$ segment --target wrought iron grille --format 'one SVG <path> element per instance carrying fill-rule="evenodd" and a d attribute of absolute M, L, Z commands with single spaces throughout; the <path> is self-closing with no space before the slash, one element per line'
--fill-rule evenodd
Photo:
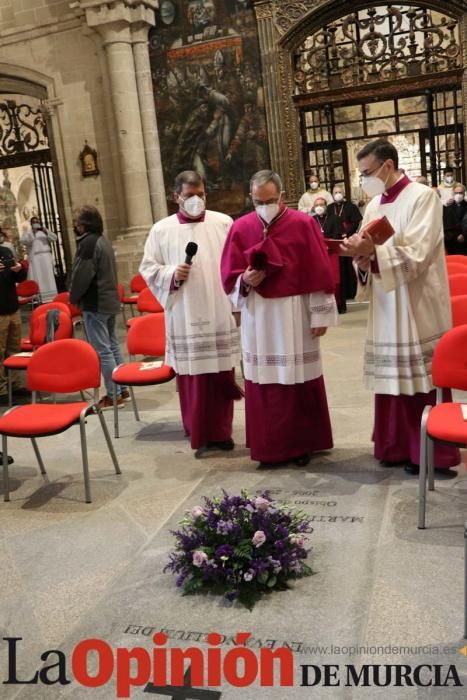
<path fill-rule="evenodd" d="M 36 106 L 26 103 L 18 104 L 14 99 L 6 99 L 0 102 L 0 156 L 9 156 L 49 148 L 46 123 L 40 103 Z"/>
<path fill-rule="evenodd" d="M 408 6 L 387 5 L 357 11 L 326 26 L 306 39 L 294 54 L 294 77 L 297 94 L 304 94 L 314 91 L 322 91 L 437 73 L 458 68 L 462 66 L 458 21 L 448 15 L 427 9 Z"/>

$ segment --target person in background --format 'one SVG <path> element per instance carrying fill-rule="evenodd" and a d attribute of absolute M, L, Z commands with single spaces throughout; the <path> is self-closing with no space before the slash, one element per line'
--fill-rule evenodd
<path fill-rule="evenodd" d="M 8 224 L 4 224 L 0 226 L 0 245 L 5 246 L 3 247 L 9 248 L 15 258 L 18 256 L 18 252 L 14 243 L 11 231 L 11 226 Z"/>
<path fill-rule="evenodd" d="M 36 281 L 39 287 L 40 296 L 42 303 L 51 301 L 57 294 L 57 290 L 54 271 L 51 243 L 57 240 L 56 234 L 43 227 L 38 217 L 33 217 L 30 219 L 31 229 L 23 234 L 20 239 L 26 250 L 29 263 L 28 278 Z"/>
<path fill-rule="evenodd" d="M 120 300 L 118 291 L 117 270 L 115 256 L 111 243 L 104 237 L 102 217 L 97 209 L 90 205 L 84 205 L 73 211 L 73 222 L 77 245 L 76 252 L 72 267 L 70 290 L 70 303 L 77 305 L 81 309 L 87 338 L 98 354 L 101 362 L 101 369 L 107 394 L 100 399 L 99 405 L 102 410 L 109 410 L 113 408 L 113 393 L 118 390 L 117 403 L 118 408 L 122 408 L 125 401 L 130 401 L 130 395 L 127 387 L 123 385 L 115 386 L 112 380 L 112 373 L 116 366 L 124 362 L 116 332 L 116 318 L 120 311 Z"/>
<path fill-rule="evenodd" d="M 465 187 L 461 184 L 457 184 L 453 189 L 453 202 L 443 207 L 443 222 L 445 249 L 447 255 L 458 254 L 467 255 L 467 244 L 465 235 L 467 227 L 467 203 L 465 199 Z"/>
<path fill-rule="evenodd" d="M 0 243 L 0 405 L 8 405 L 7 382 L 3 362 L 7 357 L 20 351 L 21 331 L 21 320 L 18 299 L 16 291 L 16 284 L 26 279 L 26 271 L 20 263 L 16 261 L 10 249 Z M 13 392 L 17 391 L 15 384 L 13 384 Z"/>
<path fill-rule="evenodd" d="M 298 206 L 299 211 L 302 211 L 308 214 L 312 215 L 313 211 L 313 208 L 316 198 L 322 197 L 326 200 L 326 205 L 332 203 L 333 199 L 331 193 L 326 190 L 325 188 L 321 187 L 319 177 L 315 175 L 311 175 L 309 179 L 309 188 L 302 196 L 299 201 Z"/>
<path fill-rule="evenodd" d="M 367 144 L 357 155 L 363 187 L 372 198 L 365 212 L 360 233 L 343 242 L 343 246 L 356 257 L 360 289 L 366 292 L 370 302 L 364 368 L 366 388 L 375 391 L 374 456 L 385 466 L 403 465 L 409 474 L 419 474 L 420 422 L 425 406 L 437 403 L 431 375 L 432 356 L 437 342 L 452 325 L 450 297 L 443 241 L 441 202 L 433 190 L 411 180 L 398 169 L 398 151 L 388 140 L 378 139 Z M 385 215 L 394 229 L 394 235 L 382 245 L 375 245 L 370 237 L 364 235 L 365 225 Z M 434 454 L 435 468 L 447 469 L 460 462 L 460 450 L 437 443 Z"/>
<path fill-rule="evenodd" d="M 236 307 L 240 308 L 246 409 L 246 436 L 252 459 L 258 460 L 261 468 L 272 468 L 291 461 L 302 467 L 309 462 L 310 453 L 332 448 L 332 434 L 320 356 L 319 339 L 329 326 L 338 323 L 331 270 L 320 230 L 313 218 L 286 207 L 280 176 L 268 169 L 255 173 L 250 182 L 250 192 L 255 211 L 236 220 L 230 230 L 222 257 L 222 278 L 224 290 Z"/>
<path fill-rule="evenodd" d="M 447 206 L 448 204 L 452 204 L 454 200 L 454 188 L 459 184 L 455 180 L 454 173 L 454 169 L 451 167 L 447 167 L 444 172 L 444 176 L 443 180 L 440 184 L 437 189 L 441 199 L 443 206 Z"/>
<path fill-rule="evenodd" d="M 157 222 L 152 228 L 146 241 L 143 258 L 139 271 L 165 311 L 166 335 L 166 364 L 172 367 L 176 373 L 183 426 L 198 459 L 208 450 L 230 451 L 234 448 L 232 433 L 234 401 L 243 398 L 243 393 L 236 383 L 234 370 L 240 359 L 239 332 L 234 318 L 232 305 L 223 293 L 219 267 L 223 247 L 232 219 L 226 215 L 206 209 L 205 179 L 197 171 L 182 171 L 175 179 L 174 198 L 179 207 L 178 212 Z M 191 264 L 185 262 L 187 244 L 191 242 L 199 246 Z"/>
<path fill-rule="evenodd" d="M 312 217 L 318 225 L 321 231 L 323 238 L 338 239 L 342 239 L 346 236 L 343 223 L 339 216 L 333 212 L 330 205 L 328 206 L 325 199 L 321 197 L 316 197 L 312 213 Z M 334 293 L 339 313 L 346 313 L 346 300 L 342 293 L 341 278 L 341 267 L 340 256 L 332 250 L 328 249 L 328 253 L 332 271 L 334 286 Z"/>
<path fill-rule="evenodd" d="M 342 223 L 345 236 L 349 237 L 357 232 L 362 219 L 362 215 L 357 205 L 345 198 L 345 191 L 342 185 L 335 185 L 333 189 L 333 203 L 328 205 L 327 212 L 338 217 Z M 343 307 L 345 310 L 345 303 L 347 299 L 352 299 L 355 297 L 357 288 L 357 280 L 351 257 L 345 256 L 340 256 L 339 260 L 340 268 L 341 297 L 343 301 Z"/>

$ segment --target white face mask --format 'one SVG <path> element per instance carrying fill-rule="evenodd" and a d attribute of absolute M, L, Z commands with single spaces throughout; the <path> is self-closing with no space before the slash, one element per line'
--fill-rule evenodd
<path fill-rule="evenodd" d="M 450 176 L 445 176 L 445 182 L 446 184 L 451 185 L 452 184 L 454 180 L 453 176 L 449 175 Z"/>
<path fill-rule="evenodd" d="M 464 194 L 463 194 L 458 193 L 454 194 L 454 200 L 456 203 L 460 203 L 465 200 L 465 198 Z"/>
<path fill-rule="evenodd" d="M 339 203 L 343 201 L 344 197 L 345 196 L 341 193 L 338 192 L 334 194 L 334 198 L 335 202 Z"/>
<path fill-rule="evenodd" d="M 204 212 L 206 207 L 205 202 L 202 198 L 197 195 L 194 195 L 187 198 L 183 203 L 182 207 L 185 212 L 190 216 L 196 218 L 200 216 Z"/>
<path fill-rule="evenodd" d="M 325 212 L 326 210 L 324 206 L 316 206 L 314 210 L 317 215 L 322 216 Z"/>
<path fill-rule="evenodd" d="M 279 202 L 274 203 L 266 204 L 256 206 L 255 209 L 258 215 L 265 221 L 269 223 L 276 217 L 280 210 Z"/>
<path fill-rule="evenodd" d="M 313 190 L 317 190 L 319 186 L 319 183 L 315 182 L 311 182 L 310 184 L 310 188 Z"/>
<path fill-rule="evenodd" d="M 39 223 L 33 223 L 32 225 L 32 229 L 35 230 L 39 230 L 41 227 Z"/>

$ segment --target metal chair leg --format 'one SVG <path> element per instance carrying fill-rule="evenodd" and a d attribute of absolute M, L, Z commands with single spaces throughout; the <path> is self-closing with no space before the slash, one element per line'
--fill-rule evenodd
<path fill-rule="evenodd" d="M 464 638 L 467 639 L 467 522 L 465 522 L 464 527 Z"/>
<path fill-rule="evenodd" d="M 13 403 L 13 399 L 12 378 L 12 374 L 13 373 L 8 370 L 7 369 L 8 387 L 8 401 L 9 407 L 12 407 Z"/>
<path fill-rule="evenodd" d="M 34 450 L 39 466 L 40 470 L 43 475 L 46 475 L 46 472 L 44 464 L 35 438 L 31 438 L 31 440 Z"/>
<path fill-rule="evenodd" d="M 89 469 L 87 449 L 86 431 L 85 428 L 86 417 L 83 413 L 80 417 L 80 435 L 81 443 L 82 459 L 84 479 L 85 493 L 85 497 L 86 503 L 92 503 L 91 494 L 89 474 Z"/>
<path fill-rule="evenodd" d="M 427 435 L 427 460 L 428 482 L 428 491 L 435 491 L 434 478 L 434 441 Z"/>
<path fill-rule="evenodd" d="M 4 496 L 4 501 L 6 502 L 10 501 L 9 482 L 8 462 L 7 441 L 7 436 L 2 434 L 2 441 L 3 463 L 3 474 Z"/>
<path fill-rule="evenodd" d="M 119 438 L 119 422 L 118 417 L 117 394 L 117 386 L 118 385 L 114 384 L 113 399 L 113 403 L 114 425 L 114 435 L 116 439 Z"/>
<path fill-rule="evenodd" d="M 129 304 L 132 318 L 134 317 L 133 304 Z"/>
<path fill-rule="evenodd" d="M 112 443 L 104 417 L 100 408 L 97 412 L 101 425 L 107 444 L 112 461 L 114 465 L 115 471 L 117 474 L 121 474 L 121 471 L 119 465 Z"/>
<path fill-rule="evenodd" d="M 134 387 L 128 386 L 132 402 L 135 418 L 138 421 L 140 421 L 137 405 L 133 388 Z"/>
<path fill-rule="evenodd" d="M 422 416 L 420 448 L 419 472 L 418 517 L 418 529 L 425 529 L 426 496 L 427 456 L 427 444 L 428 438 L 426 430 L 426 421 Z"/>

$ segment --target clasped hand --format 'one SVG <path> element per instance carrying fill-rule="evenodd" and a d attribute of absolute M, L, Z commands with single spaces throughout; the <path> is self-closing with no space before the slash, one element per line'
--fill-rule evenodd
<path fill-rule="evenodd" d="M 352 253 L 353 257 L 357 257 L 370 258 L 375 252 L 375 246 L 369 234 L 368 235 L 363 229 L 360 233 L 354 234 L 348 238 L 342 240 L 341 247 L 343 251 Z"/>
<path fill-rule="evenodd" d="M 266 275 L 264 271 L 260 271 L 252 269 L 250 265 L 243 274 L 243 282 L 248 286 L 255 287 L 259 285 L 265 279 Z"/>

